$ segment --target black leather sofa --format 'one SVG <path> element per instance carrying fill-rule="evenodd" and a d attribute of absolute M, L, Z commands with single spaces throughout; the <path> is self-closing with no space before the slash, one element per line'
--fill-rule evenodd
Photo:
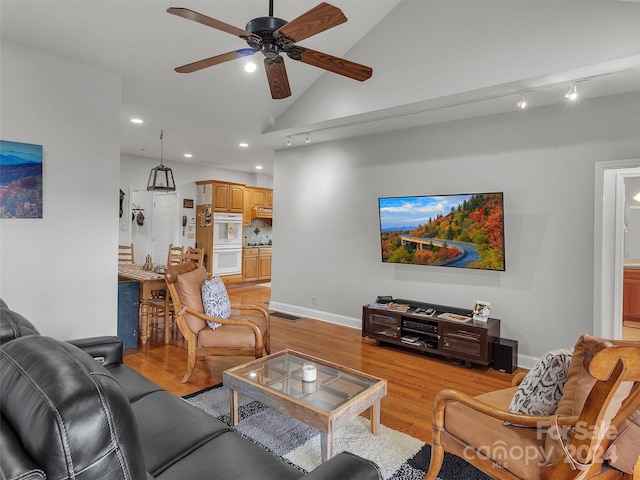
<path fill-rule="evenodd" d="M 150 480 L 218 479 L 223 480 L 321 480 L 381 480 L 380 471 L 374 463 L 350 453 L 340 453 L 306 475 L 235 432 L 228 426 L 151 382 L 122 363 L 122 341 L 116 337 L 102 337 L 66 342 L 40 335 L 34 325 L 0 301 L 0 479 Z"/>

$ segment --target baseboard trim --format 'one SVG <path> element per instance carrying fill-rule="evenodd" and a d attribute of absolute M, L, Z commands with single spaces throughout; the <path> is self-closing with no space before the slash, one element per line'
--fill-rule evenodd
<path fill-rule="evenodd" d="M 294 305 L 284 304 L 285 303 L 271 301 L 269 305 L 270 309 L 290 314 L 315 319 L 352 328 L 358 329 L 362 329 L 362 322 L 361 318 L 355 318 L 302 307 Z"/>

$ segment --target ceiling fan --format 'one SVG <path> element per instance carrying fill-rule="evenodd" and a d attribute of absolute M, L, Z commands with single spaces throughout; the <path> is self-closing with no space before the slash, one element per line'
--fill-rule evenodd
<path fill-rule="evenodd" d="M 168 8 L 167 12 L 240 37 L 248 43 L 249 48 L 244 48 L 198 61 L 175 68 L 176 73 L 189 73 L 260 52 L 264 55 L 264 63 L 271 94 L 273 99 L 282 99 L 292 95 L 282 53 L 286 53 L 292 59 L 363 82 L 372 76 L 372 68 L 295 44 L 300 41 L 346 22 L 347 19 L 339 8 L 324 2 L 289 22 L 273 16 L 273 0 L 269 0 L 269 16 L 254 18 L 247 23 L 244 30 L 233 26 L 186 8 Z"/>

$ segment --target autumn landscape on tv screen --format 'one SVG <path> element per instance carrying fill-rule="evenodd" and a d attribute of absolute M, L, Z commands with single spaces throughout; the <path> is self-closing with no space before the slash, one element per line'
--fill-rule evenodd
<path fill-rule="evenodd" d="M 504 236 L 503 193 L 479 193 L 475 194 L 380 198 L 379 203 L 382 255 L 383 262 L 423 265 L 430 265 L 503 271 L 505 267 L 504 254 Z"/>

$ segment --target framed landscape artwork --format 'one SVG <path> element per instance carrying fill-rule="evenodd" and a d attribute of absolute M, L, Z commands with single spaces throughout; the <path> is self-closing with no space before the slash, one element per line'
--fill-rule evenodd
<path fill-rule="evenodd" d="M 505 271 L 504 252 L 504 209 L 502 192 L 446 195 L 429 195 L 379 198 L 380 236 L 383 262 L 392 263 Z"/>
<path fill-rule="evenodd" d="M 43 146 L 39 145 L 0 140 L 0 218 L 42 218 L 43 207 L 42 202 L 42 176 Z"/>

